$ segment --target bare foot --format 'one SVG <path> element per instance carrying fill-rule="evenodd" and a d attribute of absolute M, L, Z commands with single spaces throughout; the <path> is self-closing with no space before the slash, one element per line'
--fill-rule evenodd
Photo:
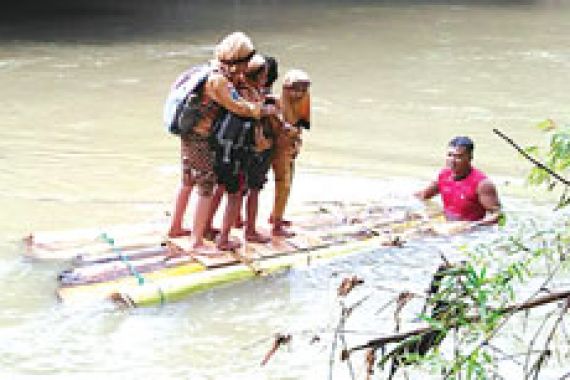
<path fill-rule="evenodd" d="M 292 221 L 283 219 L 281 221 L 280 219 L 280 224 L 285 227 L 291 227 L 293 223 Z M 274 224 L 274 220 L 272 216 L 269 217 L 269 222 L 270 224 Z"/>
<path fill-rule="evenodd" d="M 176 238 L 180 237 L 189 236 L 191 235 L 191 230 L 187 229 L 171 229 L 170 231 L 169 229 L 168 236 L 170 238 Z"/>
<path fill-rule="evenodd" d="M 196 243 L 192 245 L 192 253 L 196 255 L 215 257 L 215 256 L 219 256 L 223 255 L 223 254 L 219 252 L 217 248 L 215 247 L 210 246 L 203 243 L 197 244 Z"/>
<path fill-rule="evenodd" d="M 228 239 L 224 239 L 224 240 L 218 238 L 216 244 L 217 248 L 222 251 L 234 251 L 240 248 L 241 247 L 241 243 L 237 241 L 233 241 Z"/>
<path fill-rule="evenodd" d="M 270 237 L 261 234 L 256 231 L 254 231 L 248 232 L 250 231 L 246 232 L 245 237 L 247 242 L 260 243 L 262 244 L 267 243 L 271 240 Z"/>
<path fill-rule="evenodd" d="M 184 253 L 185 252 L 181 249 L 180 249 L 173 244 L 171 243 L 167 243 L 167 247 L 168 253 L 164 256 L 163 261 L 164 262 L 181 257 Z"/>
<path fill-rule="evenodd" d="M 206 229 L 206 230 L 203 235 L 205 239 L 212 241 L 214 241 L 219 234 L 220 232 L 220 230 L 214 227 Z"/>
<path fill-rule="evenodd" d="M 291 231 L 289 231 L 281 227 L 276 227 L 272 229 L 272 235 L 278 237 L 282 237 L 289 238 L 295 236 L 295 233 Z"/>
<path fill-rule="evenodd" d="M 234 224 L 234 227 L 238 229 L 240 229 L 244 227 L 245 223 L 244 224 L 243 219 L 239 218 L 238 218 Z"/>

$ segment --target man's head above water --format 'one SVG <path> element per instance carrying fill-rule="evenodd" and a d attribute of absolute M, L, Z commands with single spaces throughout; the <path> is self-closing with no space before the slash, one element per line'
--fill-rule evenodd
<path fill-rule="evenodd" d="M 466 151 L 470 154 L 471 158 L 472 158 L 473 153 L 474 149 L 474 144 L 470 137 L 464 136 L 456 136 L 458 137 L 454 137 L 449 143 L 448 146 L 451 147 L 464 147 Z"/>
<path fill-rule="evenodd" d="M 448 146 L 446 162 L 447 167 L 451 169 L 456 177 L 460 178 L 468 175 L 471 169 L 471 161 L 473 157 L 474 143 L 469 137 L 463 136 L 456 136 L 449 142 Z"/>

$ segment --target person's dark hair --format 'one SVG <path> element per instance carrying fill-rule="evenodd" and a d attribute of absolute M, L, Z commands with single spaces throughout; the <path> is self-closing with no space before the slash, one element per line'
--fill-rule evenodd
<path fill-rule="evenodd" d="M 472 140 L 469 137 L 465 136 L 458 136 L 454 138 L 449 142 L 448 146 L 451 147 L 464 147 L 468 153 L 472 156 L 473 154 L 474 148 L 474 144 Z"/>
<path fill-rule="evenodd" d="M 261 73 L 265 70 L 265 66 L 262 66 L 257 69 L 253 71 L 246 73 L 245 76 L 251 80 L 257 81 L 258 78 Z"/>
<path fill-rule="evenodd" d="M 266 60 L 267 72 L 267 80 L 264 86 L 270 88 L 278 78 L 278 64 L 276 58 L 271 56 L 264 56 L 265 60 Z"/>

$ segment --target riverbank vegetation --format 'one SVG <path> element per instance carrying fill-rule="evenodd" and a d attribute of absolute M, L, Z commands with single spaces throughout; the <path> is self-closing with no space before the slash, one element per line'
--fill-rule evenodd
<path fill-rule="evenodd" d="M 424 310 L 420 317 L 428 326 L 416 330 L 373 340 L 363 345 L 346 349 L 343 354 L 345 360 L 356 350 L 368 349 L 368 358 L 379 356 L 375 363 L 380 369 L 389 364 L 388 375 L 390 379 L 402 367 L 418 366 L 439 374 L 444 378 L 475 379 L 506 378 L 503 363 L 516 366 L 525 379 L 552 378 L 569 378 L 570 372 L 556 374 L 554 368 L 564 369 L 570 361 L 570 336 L 567 330 L 568 314 L 570 306 L 570 289 L 564 280 L 570 268 L 568 258 L 570 242 L 570 219 L 567 214 L 560 212 L 553 215 L 553 219 L 543 224 L 529 219 L 518 224 L 518 230 L 503 236 L 495 241 L 464 249 L 464 261 L 453 263 L 442 254 L 442 264 L 435 274 L 427 292 Z M 556 127 L 553 121 L 548 120 L 537 126 L 548 134 L 548 144 L 546 149 L 534 146 L 523 149 L 497 129 L 495 133 L 506 140 L 534 165 L 528 177 L 528 182 L 534 186 L 545 186 L 546 191 L 559 191 L 559 200 L 554 209 L 561 210 L 570 204 L 569 183 L 566 178 L 570 167 L 570 127 Z M 396 316 L 400 312 L 407 299 L 414 297 L 401 292 Z M 452 354 L 447 353 L 443 345 L 445 339 L 452 341 Z M 369 374 L 375 371 L 371 364 Z"/>
<path fill-rule="evenodd" d="M 351 303 L 347 297 L 352 290 L 362 284 L 363 280 L 355 276 L 344 278 L 338 289 L 340 313 L 330 349 L 330 366 L 329 379 L 334 378 L 332 367 L 344 361 L 351 379 L 362 378 L 354 369 L 359 361 L 364 360 L 365 378 L 416 378 L 423 375 L 449 379 L 502 379 L 513 378 L 536 379 L 570 379 L 568 364 L 570 360 L 570 283 L 566 280 L 570 271 L 570 217 L 568 213 L 570 201 L 568 176 L 570 165 L 570 127 L 558 127 L 549 119 L 538 126 L 549 137 L 546 147 L 533 146 L 524 148 L 498 130 L 494 131 L 533 165 L 528 176 L 530 186 L 543 186 L 545 190 L 558 192 L 558 203 L 552 206 L 552 217 L 539 220 L 527 217 L 520 220 L 508 220 L 518 216 L 507 215 L 499 227 L 503 231 L 494 239 L 474 246 L 465 245 L 451 255 L 440 251 L 441 262 L 425 293 L 400 289 L 385 289 L 396 294 L 387 305 L 375 314 L 393 310 L 394 334 L 377 337 L 360 344 L 350 346 L 347 342 L 347 324 L 351 316 L 369 297 L 363 297 Z M 412 300 L 421 300 L 423 307 L 413 327 L 402 328 L 402 314 Z M 283 344 L 290 342 L 293 336 L 280 334 L 265 361 Z"/>

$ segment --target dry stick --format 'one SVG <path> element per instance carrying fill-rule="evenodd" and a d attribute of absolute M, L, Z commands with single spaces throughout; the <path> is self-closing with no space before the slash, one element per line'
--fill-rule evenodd
<path fill-rule="evenodd" d="M 521 362 L 515 359 L 517 355 L 518 356 L 522 355 L 526 355 L 526 353 L 524 353 L 516 355 L 507 354 L 507 353 L 491 344 L 488 344 L 487 347 L 489 347 L 489 348 L 497 353 L 504 355 L 501 359 L 497 358 L 497 362 L 499 360 L 510 360 L 516 364 L 520 365 L 519 366 L 525 365 Z"/>
<path fill-rule="evenodd" d="M 369 348 L 377 348 L 390 343 L 399 342 L 410 337 L 434 331 L 436 329 L 430 326 L 426 326 L 402 333 L 387 336 L 371 340 L 364 344 L 353 347 L 347 351 L 347 355 L 353 352 Z M 518 304 L 513 305 L 499 310 L 502 314 L 507 314 L 534 308 L 570 297 L 570 290 L 567 291 L 552 293 L 548 295 Z M 479 316 L 474 316 L 466 318 L 465 322 L 477 322 L 480 320 Z M 458 323 L 454 323 L 447 327 L 452 328 L 458 326 Z"/>
<path fill-rule="evenodd" d="M 350 358 L 347 360 L 347 364 L 350 375 L 352 380 L 355 380 L 355 374 Z M 339 335 L 339 340 L 340 338 L 342 345 L 343 343 L 343 351 L 346 351 L 347 347 L 348 347 L 346 341 L 344 334 L 341 332 Z"/>
<path fill-rule="evenodd" d="M 351 277 L 347 277 L 342 280 L 342 282 L 337 290 L 337 295 L 340 296 L 345 296 L 352 291 L 355 287 L 364 283 L 364 280 L 355 275 Z"/>
<path fill-rule="evenodd" d="M 535 343 L 546 324 L 553 315 L 555 314 L 556 310 L 552 310 L 545 316 L 541 324 L 536 331 L 533 337 L 529 343 L 527 353 L 525 359 L 524 369 L 524 373 L 528 373 L 529 371 L 528 367 L 529 367 L 531 355 L 533 353 L 537 353 L 533 349 Z"/>
<path fill-rule="evenodd" d="M 528 326 L 528 320 L 530 316 L 530 310 L 526 310 L 528 311 L 525 311 L 525 316 L 523 320 L 523 334 L 526 334 L 526 330 Z"/>
<path fill-rule="evenodd" d="M 374 373 L 374 364 L 376 360 L 376 353 L 375 349 L 369 349 L 367 352 L 365 359 L 366 365 L 366 371 L 367 377 L 366 375 L 366 380 L 372 380 L 372 376 Z"/>
<path fill-rule="evenodd" d="M 560 313 L 545 342 L 544 347 L 541 354 L 531 369 L 531 372 L 535 372 L 534 380 L 538 379 L 538 375 L 544 362 L 547 358 L 550 353 L 549 346 L 559 325 L 564 317 L 570 306 L 570 298 L 567 298 L 565 303 Z"/>
<path fill-rule="evenodd" d="M 285 334 L 276 334 L 273 345 L 264 357 L 260 365 L 263 366 L 268 362 L 275 353 L 280 346 L 284 344 L 289 343 L 291 339 L 291 335 L 289 334 L 283 335 Z"/>
<path fill-rule="evenodd" d="M 400 293 L 397 299 L 396 308 L 394 312 L 394 318 L 396 325 L 396 332 L 399 332 L 400 324 L 401 321 L 400 314 L 402 310 L 409 301 L 414 298 L 414 295 L 409 292 L 405 291 L 401 293 Z"/>
<path fill-rule="evenodd" d="M 332 380 L 333 376 L 333 370 L 335 357 L 337 340 L 339 332 L 344 326 L 344 323 L 348 315 L 347 310 L 345 307 L 343 301 L 340 302 L 341 308 L 341 317 L 333 335 L 333 340 L 331 344 L 331 352 L 329 360 L 329 380 Z"/>
<path fill-rule="evenodd" d="M 495 128 L 492 131 L 511 145 L 524 157 L 531 162 L 536 166 L 544 170 L 559 181 L 567 186 L 570 186 L 570 181 L 561 176 L 548 167 L 544 164 L 529 155 L 525 150 L 515 143 L 512 139 L 507 136 L 502 132 Z"/>
<path fill-rule="evenodd" d="M 397 297 L 396 297 L 389 301 L 380 308 L 375 312 L 375 315 L 377 315 L 381 313 L 389 307 L 389 306 L 397 301 Z"/>
<path fill-rule="evenodd" d="M 527 356 L 527 352 L 522 352 L 514 354 L 508 354 L 504 352 L 502 352 L 505 356 L 496 359 L 500 361 L 509 360 L 520 366 L 521 366 L 525 365 L 521 362 L 514 359 L 514 358 L 523 356 Z M 493 346 L 489 345 L 487 347 L 491 348 L 492 349 L 497 350 L 499 349 Z M 543 352 L 540 350 L 535 350 L 530 353 L 538 353 Z"/>
<path fill-rule="evenodd" d="M 569 345 L 570 343 L 570 337 L 567 330 L 566 331 L 566 326 L 563 322 L 561 326 L 561 331 L 562 331 L 566 340 Z"/>
<path fill-rule="evenodd" d="M 402 290 L 400 289 L 394 289 L 386 286 L 378 285 L 374 285 L 374 288 L 377 289 L 399 294 Z M 413 292 L 409 290 L 407 290 L 408 292 L 413 294 L 415 298 L 427 298 L 425 295 Z"/>

